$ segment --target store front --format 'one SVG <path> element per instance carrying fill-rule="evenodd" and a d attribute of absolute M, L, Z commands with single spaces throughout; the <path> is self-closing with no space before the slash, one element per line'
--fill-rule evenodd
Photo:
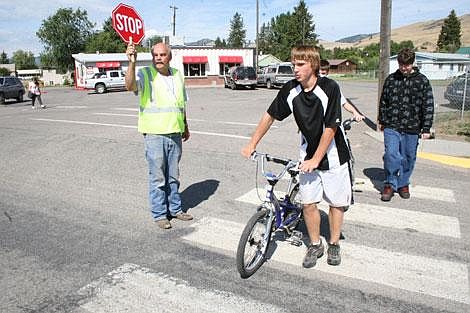
<path fill-rule="evenodd" d="M 184 73 L 187 85 L 206 85 L 219 86 L 224 84 L 223 77 L 230 67 L 239 65 L 250 66 L 254 66 L 255 56 L 255 48 L 228 49 L 205 47 L 179 47 L 172 47 L 172 58 L 170 65 Z M 87 54 L 81 53 L 72 55 L 75 60 L 75 86 L 79 89 L 84 88 L 86 78 L 92 77 L 95 73 L 104 72 L 110 70 L 118 70 L 127 71 L 128 63 L 127 56 L 123 53 L 107 53 Z M 136 65 L 137 69 L 142 67 L 149 66 L 152 61 L 152 57 L 150 53 L 139 53 Z"/>

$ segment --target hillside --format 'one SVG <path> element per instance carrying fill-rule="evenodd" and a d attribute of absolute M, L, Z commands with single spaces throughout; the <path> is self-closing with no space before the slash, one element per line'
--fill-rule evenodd
<path fill-rule="evenodd" d="M 434 52 L 436 49 L 436 44 L 445 18 L 437 20 L 433 20 L 411 24 L 394 29 L 392 29 L 391 38 L 394 42 L 399 42 L 407 40 L 412 40 L 416 48 L 420 51 Z M 335 47 L 347 48 L 348 47 L 363 47 L 373 43 L 378 43 L 380 40 L 380 34 L 376 33 L 352 43 L 319 41 L 327 49 L 332 49 Z M 461 24 L 461 38 L 462 46 L 470 46 L 470 14 L 466 14 L 459 17 Z"/>

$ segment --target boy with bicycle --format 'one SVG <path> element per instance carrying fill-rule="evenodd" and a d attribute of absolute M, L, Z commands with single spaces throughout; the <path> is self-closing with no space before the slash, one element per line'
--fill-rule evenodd
<path fill-rule="evenodd" d="M 291 58 L 294 68 L 295 79 L 288 82 L 284 85 L 260 121 L 250 141 L 241 151 L 242 155 L 248 158 L 255 150 L 258 143 L 267 132 L 275 120 L 280 121 L 293 114 L 301 135 L 300 153 L 301 163 L 299 167 L 301 171 L 299 192 L 303 206 L 304 219 L 311 242 L 303 261 L 303 266 L 307 268 L 315 266 L 317 259 L 323 255 L 325 248 L 320 238 L 320 228 L 321 216 L 317 205 L 323 198 L 329 205 L 329 219 L 330 233 L 327 252 L 327 263 L 331 265 L 339 265 L 341 261 L 339 242 L 344 213 L 351 203 L 352 192 L 351 185 L 351 180 L 348 168 L 349 154 L 344 134 L 341 128 L 341 95 L 338 83 L 326 77 L 319 77 L 320 57 L 318 52 L 313 46 L 297 46 L 292 49 Z"/>

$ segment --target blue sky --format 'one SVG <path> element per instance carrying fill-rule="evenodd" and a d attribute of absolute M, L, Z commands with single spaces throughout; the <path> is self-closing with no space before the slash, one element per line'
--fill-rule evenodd
<path fill-rule="evenodd" d="M 172 34 L 172 6 L 178 7 L 176 14 L 176 35 L 184 37 L 186 43 L 204 38 L 228 38 L 230 20 L 237 11 L 242 15 L 247 33 L 247 39 L 254 40 L 256 32 L 256 0 L 238 0 L 234 1 L 210 0 L 152 0 L 130 1 L 92 0 L 12 0 L 0 0 L 0 52 L 5 51 L 10 58 L 13 52 L 20 49 L 33 52 L 36 56 L 43 50 L 43 46 L 35 34 L 41 25 L 43 20 L 54 14 L 60 7 L 86 10 L 91 21 L 97 24 L 97 28 L 101 28 L 103 21 L 109 17 L 114 7 L 121 2 L 133 6 L 143 18 L 147 35 Z M 307 5 L 316 25 L 315 30 L 320 39 L 332 41 L 358 34 L 380 32 L 380 0 L 306 0 Z M 470 13 L 470 5 L 468 0 L 392 0 L 392 28 L 426 20 L 447 17 L 451 9 L 455 9 L 458 16 Z M 298 4 L 298 0 L 259 0 L 260 18 L 260 25 L 275 16 L 292 10 Z"/>

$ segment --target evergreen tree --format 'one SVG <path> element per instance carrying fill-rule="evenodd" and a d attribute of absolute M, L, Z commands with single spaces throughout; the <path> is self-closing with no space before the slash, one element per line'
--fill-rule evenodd
<path fill-rule="evenodd" d="M 232 48 L 241 48 L 244 46 L 246 35 L 246 29 L 244 29 L 244 25 L 242 16 L 237 12 L 236 12 L 231 21 L 230 25 L 230 31 L 229 36 L 227 42 L 228 46 Z"/>
<path fill-rule="evenodd" d="M 461 45 L 461 27 L 460 22 L 456 15 L 454 10 L 452 10 L 449 15 L 444 21 L 438 40 L 437 44 L 439 51 L 446 52 L 455 52 Z"/>
<path fill-rule="evenodd" d="M 306 5 L 304 0 L 300 0 L 298 6 L 294 7 L 294 11 L 292 15 L 292 21 L 293 25 L 296 25 L 295 31 L 291 33 L 292 39 L 291 37 L 292 42 L 297 44 L 301 43 L 307 45 L 317 45 L 317 36 L 314 32 L 315 26 L 313 22 L 313 16 L 309 13 Z"/>
<path fill-rule="evenodd" d="M 226 48 L 227 46 L 226 41 L 225 43 L 225 39 L 223 40 L 220 39 L 220 37 L 217 37 L 214 43 L 215 47 L 218 48 Z"/>
<path fill-rule="evenodd" d="M 9 62 L 9 60 L 7 55 L 4 50 L 0 55 L 0 64 L 8 64 Z"/>

